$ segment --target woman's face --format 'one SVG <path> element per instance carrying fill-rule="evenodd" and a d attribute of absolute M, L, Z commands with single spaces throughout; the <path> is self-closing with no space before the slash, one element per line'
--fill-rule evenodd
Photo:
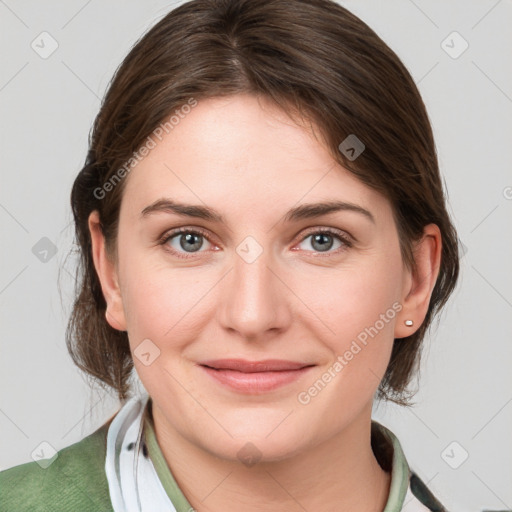
<path fill-rule="evenodd" d="M 402 262 L 397 232 L 389 200 L 366 186 L 333 160 L 324 147 L 304 128 L 298 126 L 272 105 L 247 94 L 200 101 L 129 174 L 121 205 L 115 283 L 119 283 L 120 295 L 110 295 L 107 317 L 112 325 L 128 331 L 135 367 L 154 404 L 154 413 L 162 430 L 173 431 L 195 445 L 222 458 L 235 459 L 246 442 L 253 442 L 262 457 L 270 461 L 284 458 L 330 438 L 361 418 L 369 420 L 374 394 L 389 362 L 394 337 L 404 336 L 402 302 L 411 279 Z M 311 366 L 305 370 L 280 373 L 251 374 L 206 369 L 199 363 L 226 358 L 253 361 L 278 359 Z M 311 205 L 337 202 L 342 206 L 325 214 Z M 172 210 L 170 203 L 195 206 L 181 213 Z M 269 385 L 268 376 L 282 377 L 278 387 Z M 214 376 L 232 377 L 235 387 Z"/>

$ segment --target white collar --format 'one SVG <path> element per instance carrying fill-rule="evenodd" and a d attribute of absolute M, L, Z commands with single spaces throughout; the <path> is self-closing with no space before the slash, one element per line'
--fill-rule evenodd
<path fill-rule="evenodd" d="M 109 489 L 110 497 L 114 512 L 140 512 L 144 511 L 161 512 L 177 512 L 162 485 L 151 460 L 143 454 L 143 440 L 144 412 L 149 396 L 135 397 L 128 400 L 116 415 L 108 429 L 105 468 Z"/>

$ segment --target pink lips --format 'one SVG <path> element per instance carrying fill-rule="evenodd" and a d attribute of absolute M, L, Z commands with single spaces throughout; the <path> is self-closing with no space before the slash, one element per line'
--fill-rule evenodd
<path fill-rule="evenodd" d="M 220 383 L 238 391 L 253 394 L 257 394 L 270 391 L 294 381 L 302 376 L 314 366 L 309 364 L 275 359 L 271 360 L 257 361 L 253 362 L 239 359 L 222 359 L 205 361 L 198 364 L 205 372 Z"/>

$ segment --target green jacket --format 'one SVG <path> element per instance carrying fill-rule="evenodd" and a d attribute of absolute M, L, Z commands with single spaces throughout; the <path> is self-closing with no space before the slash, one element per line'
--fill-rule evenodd
<path fill-rule="evenodd" d="M 55 461 L 44 470 L 37 462 L 28 462 L 0 472 L 0 512 L 113 512 L 105 471 L 106 439 L 108 428 L 113 418 L 90 435 L 79 442 L 60 450 Z"/>
<path fill-rule="evenodd" d="M 74 444 L 59 451 L 56 459 L 44 469 L 36 462 L 27 463 L 0 472 L 0 512 L 113 512 L 105 471 L 106 439 L 112 418 L 89 436 Z M 377 422 L 372 421 L 372 446 L 379 455 L 379 463 L 387 465 L 388 472 L 392 468 L 392 484 L 386 512 L 397 510 L 396 504 L 402 503 L 408 486 L 415 497 L 431 511 L 447 512 L 414 472 L 410 471 L 399 442 L 393 433 Z M 146 457 L 150 457 L 162 484 L 178 512 L 186 512 L 192 509 L 172 475 L 157 442 L 150 414 L 145 420 L 145 434 L 143 446 Z"/>

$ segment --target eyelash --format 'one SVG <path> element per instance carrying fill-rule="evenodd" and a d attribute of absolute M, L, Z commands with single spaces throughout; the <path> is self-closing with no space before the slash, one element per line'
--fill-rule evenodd
<path fill-rule="evenodd" d="M 326 234 L 338 239 L 342 244 L 344 245 L 333 252 L 328 252 L 324 254 L 319 251 L 308 251 L 320 255 L 320 257 L 330 257 L 340 253 L 353 246 L 352 241 L 341 231 L 336 230 L 333 228 L 313 228 L 298 242 L 301 243 L 312 235 L 319 234 Z M 178 257 L 184 259 L 188 259 L 193 258 L 195 253 L 189 253 L 189 256 L 184 256 L 183 253 L 176 251 L 166 246 L 167 242 L 178 235 L 183 233 L 199 235 L 207 239 L 211 244 L 208 234 L 200 228 L 188 228 L 180 228 L 167 232 L 158 240 L 158 244 L 164 246 L 165 250 Z"/>

